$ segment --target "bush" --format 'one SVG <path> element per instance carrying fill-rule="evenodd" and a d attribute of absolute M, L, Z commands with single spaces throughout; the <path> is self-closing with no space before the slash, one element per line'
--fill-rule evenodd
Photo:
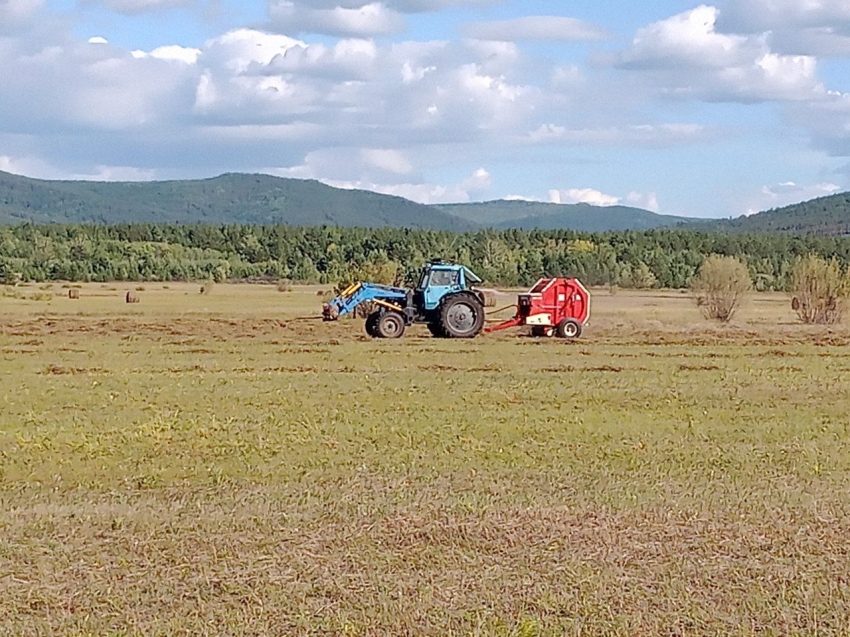
<path fill-rule="evenodd" d="M 293 291 L 293 286 L 292 282 L 288 279 L 280 279 L 277 283 L 277 289 L 279 292 L 286 293 Z"/>
<path fill-rule="evenodd" d="M 829 261 L 817 256 L 811 255 L 798 260 L 793 269 L 791 277 L 792 308 L 805 324 L 838 324 L 842 318 L 844 301 L 850 292 L 850 282 L 847 275 L 835 260 Z"/>
<path fill-rule="evenodd" d="M 696 301 L 706 318 L 726 322 L 732 318 L 742 302 L 752 288 L 752 283 L 747 266 L 735 257 L 712 255 L 705 259 L 697 274 L 691 282 L 691 289 L 696 295 Z"/>

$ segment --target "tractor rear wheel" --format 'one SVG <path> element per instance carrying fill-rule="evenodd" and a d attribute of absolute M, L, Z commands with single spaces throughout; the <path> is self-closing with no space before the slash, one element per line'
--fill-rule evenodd
<path fill-rule="evenodd" d="M 400 314 L 393 311 L 382 313 L 376 324 L 376 332 L 379 337 L 391 339 L 400 338 L 404 333 L 406 325 L 404 317 Z"/>
<path fill-rule="evenodd" d="M 377 325 L 379 320 L 381 316 L 381 312 L 377 311 L 370 314 L 366 319 L 365 326 L 365 330 L 368 335 L 373 338 L 377 338 L 381 336 L 377 333 Z"/>
<path fill-rule="evenodd" d="M 453 338 L 472 338 L 478 335 L 483 328 L 485 320 L 485 314 L 483 305 L 477 297 L 471 294 L 459 293 L 445 298 L 440 309 L 440 327 L 446 337 Z"/>
<path fill-rule="evenodd" d="M 578 320 L 571 318 L 565 318 L 557 325 L 557 334 L 560 338 L 575 339 L 581 335 L 582 331 L 582 325 Z"/>

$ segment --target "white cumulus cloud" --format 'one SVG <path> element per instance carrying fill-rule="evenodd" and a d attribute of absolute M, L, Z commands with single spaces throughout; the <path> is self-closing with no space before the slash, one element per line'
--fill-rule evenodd
<path fill-rule="evenodd" d="M 139 59 L 147 57 L 151 57 L 164 60 L 169 60 L 182 62 L 186 64 L 196 64 L 202 51 L 196 48 L 184 47 L 177 45 L 169 45 L 156 48 L 149 52 L 138 50 L 131 51 L 131 55 L 135 58 Z"/>
<path fill-rule="evenodd" d="M 626 196 L 625 201 L 627 205 L 644 209 L 653 212 L 658 213 L 660 210 L 657 193 L 649 193 L 631 192 Z"/>
<path fill-rule="evenodd" d="M 179 7 L 189 7 L 197 4 L 197 0 L 82 0 L 82 4 L 89 5 L 101 6 L 113 12 L 130 15 Z"/>
<path fill-rule="evenodd" d="M 725 30 L 748 33 L 761 32 L 792 27 L 829 27 L 850 25 L 850 4 L 845 0 L 730 0 L 725 3 L 721 12 L 720 27 Z"/>
<path fill-rule="evenodd" d="M 587 204 L 602 207 L 621 205 L 640 208 L 658 213 L 660 208 L 657 195 L 655 192 L 648 193 L 630 192 L 625 198 L 604 193 L 599 190 L 591 188 L 573 188 L 564 190 L 554 189 L 549 191 L 548 202 L 558 204 Z M 534 201 L 537 199 L 520 196 L 514 196 L 510 199 L 519 200 Z"/>
<path fill-rule="evenodd" d="M 526 139 L 533 144 L 557 143 L 564 144 L 585 144 L 623 146 L 669 146 L 692 142 L 705 138 L 707 133 L 706 127 L 699 124 L 682 124 L 678 123 L 633 125 L 629 126 L 613 126 L 605 128 L 596 128 L 574 129 L 550 123 L 541 126 L 527 134 Z"/>
<path fill-rule="evenodd" d="M 407 174 L 413 171 L 413 167 L 410 161 L 400 151 L 389 149 L 363 149 L 361 152 L 364 162 L 369 166 L 392 173 L 399 174 Z"/>
<path fill-rule="evenodd" d="M 375 2 L 354 7 L 337 6 L 330 8 L 308 8 L 299 3 L 295 3 L 288 0 L 272 0 L 269 6 L 269 13 L 272 27 L 286 33 L 317 33 L 341 36 L 373 36 L 397 33 L 403 30 L 405 25 L 402 15 L 379 2 Z"/>
<path fill-rule="evenodd" d="M 711 101 L 743 102 L 808 100 L 823 95 L 826 89 L 817 78 L 817 60 L 813 57 L 780 55 L 770 50 L 766 38 L 760 35 L 732 35 L 718 32 L 716 26 L 719 10 L 714 7 L 703 5 L 692 10 L 653 24 L 638 31 L 631 46 L 617 57 L 616 66 L 640 75 L 667 95 Z"/>
<path fill-rule="evenodd" d="M 620 198 L 618 197 L 606 194 L 598 190 L 590 188 L 574 188 L 565 190 L 552 189 L 549 193 L 549 202 L 559 204 L 571 204 L 584 203 L 597 206 L 614 206 L 620 204 Z"/>
<path fill-rule="evenodd" d="M 606 32 L 600 28 L 575 18 L 554 16 L 526 16 L 509 20 L 473 23 L 465 26 L 463 32 L 465 36 L 476 39 L 514 42 L 522 40 L 560 41 L 600 40 L 606 38 Z"/>
<path fill-rule="evenodd" d="M 474 196 L 479 195 L 487 189 L 479 176 L 473 174 L 461 183 L 447 186 L 427 183 L 400 183 L 390 184 L 365 181 L 346 181 L 322 180 L 327 184 L 335 187 L 347 189 L 363 189 L 384 194 L 402 197 L 409 200 L 424 204 L 466 203 L 472 201 Z"/>
<path fill-rule="evenodd" d="M 828 57 L 850 57 L 850 4 L 844 0 L 729 0 L 722 8 L 717 25 L 719 30 L 732 33 L 767 33 L 772 47 L 777 51 L 790 54 L 804 54 Z"/>
<path fill-rule="evenodd" d="M 0 35 L 7 33 L 13 33 L 30 26 L 37 20 L 40 12 L 44 4 L 44 0 L 0 0 Z"/>

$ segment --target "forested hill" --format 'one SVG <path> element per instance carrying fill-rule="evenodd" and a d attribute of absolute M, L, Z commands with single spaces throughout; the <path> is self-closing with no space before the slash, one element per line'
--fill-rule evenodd
<path fill-rule="evenodd" d="M 121 223 L 287 225 L 293 226 L 384 227 L 462 231 L 484 228 L 565 229 L 585 231 L 641 230 L 675 225 L 683 219 L 655 214 L 641 209 L 616 206 L 564 205 L 538 202 L 504 201 L 450 205 L 423 205 L 398 197 L 363 191 L 337 189 L 315 181 L 287 179 L 264 175 L 226 174 L 212 179 L 147 182 L 45 181 L 0 172 L 0 223 L 76 223 L 117 224 Z"/>
<path fill-rule="evenodd" d="M 785 232 L 797 234 L 811 234 L 823 236 L 840 236 L 850 234 L 850 191 L 759 213 L 748 217 L 711 222 L 705 225 L 703 229 L 714 230 L 730 230 L 751 233 L 774 232 Z"/>
<path fill-rule="evenodd" d="M 336 189 L 316 181 L 287 179 L 264 175 L 226 174 L 211 179 L 149 182 L 45 181 L 0 172 L 0 223 L 147 223 L 171 224 L 180 223 L 319 226 L 424 228 L 457 231 L 474 229 L 477 225 L 437 209 L 401 198 L 365 191 Z"/>
<path fill-rule="evenodd" d="M 403 198 L 360 190 L 338 189 L 313 180 L 288 179 L 259 174 L 226 174 L 208 179 L 142 182 L 47 181 L 0 172 L 0 224 L 36 223 L 41 224 L 162 224 L 332 226 L 340 227 L 429 229 L 462 232 L 482 229 L 569 230 L 584 232 L 600 232 L 670 228 L 691 228 L 706 231 L 759 233 L 776 232 L 837 236 L 850 234 L 850 193 L 838 194 L 737 219 L 701 220 L 656 214 L 646 210 L 623 206 L 598 207 L 586 204 L 571 205 L 521 201 L 499 201 L 444 205 L 424 205 Z"/>
<path fill-rule="evenodd" d="M 481 225 L 502 229 L 539 229 L 543 230 L 566 229 L 582 232 L 598 232 L 632 230 L 646 230 L 674 226 L 693 221 L 693 219 L 658 214 L 642 209 L 624 206 L 610 206 L 600 207 L 584 203 L 576 204 L 562 204 L 509 200 L 502 200 L 479 203 L 440 205 L 440 209 Z"/>

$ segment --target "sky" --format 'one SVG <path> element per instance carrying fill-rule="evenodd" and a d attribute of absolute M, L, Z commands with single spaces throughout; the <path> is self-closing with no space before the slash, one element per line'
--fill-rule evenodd
<path fill-rule="evenodd" d="M 425 204 L 508 199 L 635 206 L 664 214 L 698 217 L 736 217 L 850 189 L 850 2 L 846 0 L 720 0 L 708 5 L 680 0 L 571 2 L 519 0 L 0 0 L 0 170 L 45 179 L 134 180 L 205 178 L 228 172 L 265 173 L 402 196 Z"/>

